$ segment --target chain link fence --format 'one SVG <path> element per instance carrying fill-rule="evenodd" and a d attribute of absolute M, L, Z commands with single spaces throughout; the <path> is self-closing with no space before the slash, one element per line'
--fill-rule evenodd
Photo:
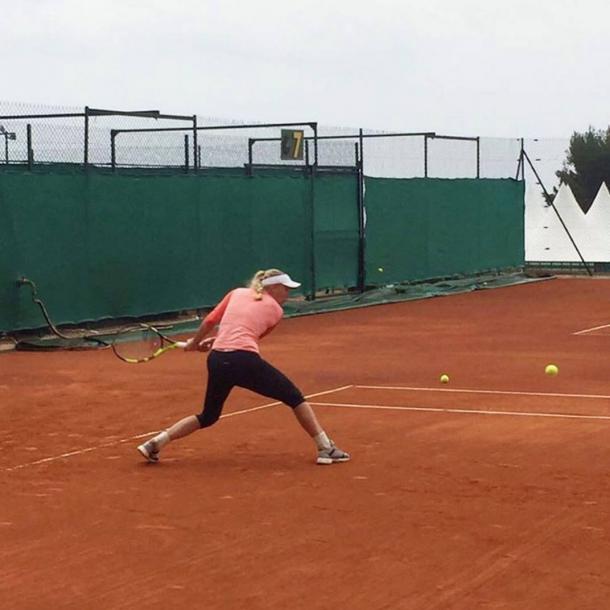
<path fill-rule="evenodd" d="M 309 121 L 270 125 L 192 115 L 173 115 L 151 110 L 132 112 L 0 101 L 0 169 L 17 166 L 67 165 L 119 170 L 126 168 L 172 168 L 190 172 L 221 168 L 241 168 L 250 173 L 259 167 L 328 168 L 348 168 L 365 176 L 385 178 L 511 178 L 525 180 L 525 221 L 526 261 L 544 260 L 552 255 L 546 245 L 555 218 L 543 193 L 543 187 L 550 193 L 559 186 L 558 172 L 564 163 L 570 143 L 569 138 L 544 139 L 496 138 L 428 133 L 394 133 L 376 130 L 322 125 Z M 287 160 L 281 157 L 281 129 L 289 128 L 303 132 L 303 159 Z M 527 153 L 528 164 L 524 162 L 522 151 Z"/>
<path fill-rule="evenodd" d="M 187 170 L 266 166 L 285 166 L 356 167 L 361 161 L 365 175 L 376 177 L 412 178 L 417 177 L 446 178 L 516 178 L 523 140 L 426 133 L 404 134 L 365 129 L 319 125 L 309 121 L 290 123 L 291 129 L 303 130 L 304 142 L 303 160 L 284 160 L 281 156 L 281 124 L 260 124 L 191 115 L 173 115 L 150 111 L 131 112 L 8 102 L 0 102 L 0 165 L 72 164 L 112 168 L 183 168 Z M 541 159 L 541 172 L 553 187 L 555 183 L 554 174 L 561 167 L 567 145 L 565 140 L 527 140 L 524 144 L 532 159 Z"/>
<path fill-rule="evenodd" d="M 67 107 L 5 102 L 0 102 L 0 125 L 5 132 L 13 133 L 13 137 L 4 148 L 0 163 L 9 164 L 22 164 L 30 162 L 45 163 L 83 163 L 83 123 L 76 115 L 83 110 Z M 53 119 L 49 117 L 33 120 L 22 119 L 17 117 L 34 115 L 44 117 L 51 114 L 56 115 Z M 28 158 L 28 149 L 32 156 Z"/>

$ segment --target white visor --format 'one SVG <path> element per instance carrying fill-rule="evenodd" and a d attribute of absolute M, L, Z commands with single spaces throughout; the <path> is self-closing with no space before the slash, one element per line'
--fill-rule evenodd
<path fill-rule="evenodd" d="M 262 284 L 264 287 L 267 286 L 279 284 L 283 285 L 289 288 L 296 288 L 301 286 L 301 284 L 292 280 L 288 274 L 281 274 L 272 276 L 262 280 Z"/>

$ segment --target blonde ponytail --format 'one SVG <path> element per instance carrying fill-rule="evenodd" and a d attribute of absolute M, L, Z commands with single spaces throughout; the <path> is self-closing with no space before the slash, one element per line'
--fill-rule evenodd
<path fill-rule="evenodd" d="M 255 300 L 259 300 L 262 299 L 263 286 L 262 285 L 262 279 L 264 278 L 265 270 L 259 270 L 253 276 L 249 283 L 249 287 L 254 291 L 255 295 Z"/>
<path fill-rule="evenodd" d="M 249 287 L 254 291 L 255 295 L 255 300 L 261 300 L 264 288 L 262 284 L 263 280 L 274 276 L 283 274 L 283 272 L 277 269 L 269 269 L 265 270 L 260 270 L 256 272 L 249 283 Z"/>

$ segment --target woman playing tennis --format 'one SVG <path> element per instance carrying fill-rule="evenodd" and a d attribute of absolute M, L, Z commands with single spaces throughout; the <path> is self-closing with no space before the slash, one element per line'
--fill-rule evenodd
<path fill-rule="evenodd" d="M 261 358 L 259 354 L 259 340 L 271 332 L 284 316 L 282 306 L 288 297 L 289 289 L 301 286 L 286 274 L 276 268 L 257 272 L 252 279 L 248 288 L 238 288 L 229 292 L 216 307 L 204 319 L 195 335 L 187 343 L 185 351 L 211 351 L 207 359 L 208 381 L 203 410 L 200 414 L 186 417 L 136 448 L 150 462 L 158 462 L 161 449 L 168 443 L 215 424 L 220 417 L 223 406 L 233 387 L 238 386 L 282 402 L 291 407 L 299 423 L 315 442 L 318 450 L 317 464 L 329 464 L 348 461 L 351 456 L 334 445 L 320 425 L 312 409 L 300 391 L 285 375 Z M 218 331 L 215 337 L 211 336 L 218 325 Z"/>

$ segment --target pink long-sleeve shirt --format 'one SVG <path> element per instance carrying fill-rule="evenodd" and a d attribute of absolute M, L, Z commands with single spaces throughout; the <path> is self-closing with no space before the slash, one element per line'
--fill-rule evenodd
<path fill-rule="evenodd" d="M 214 325 L 219 324 L 219 329 L 212 349 L 220 351 L 228 351 L 243 350 L 259 353 L 259 340 L 271 331 L 280 321 L 283 315 L 283 310 L 276 300 L 266 293 L 262 293 L 262 299 L 256 301 L 254 291 L 248 288 L 238 288 L 229 292 L 215 308 L 206 316 L 205 321 Z"/>

